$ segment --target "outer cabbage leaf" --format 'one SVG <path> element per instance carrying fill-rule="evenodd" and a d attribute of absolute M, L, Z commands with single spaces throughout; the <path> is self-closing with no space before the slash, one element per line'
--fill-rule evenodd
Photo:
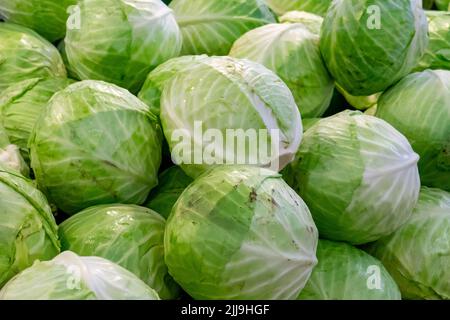
<path fill-rule="evenodd" d="M 7 170 L 0 166 L 0 288 L 14 275 L 32 265 L 34 261 L 38 259 L 43 260 L 51 259 L 59 253 L 60 247 L 57 232 L 57 227 L 56 223 L 46 199 L 42 193 L 33 186 L 32 182 L 15 172 Z"/>
<path fill-rule="evenodd" d="M 353 96 L 351 95 L 347 92 L 338 84 L 336 84 L 336 87 L 339 92 L 343 95 L 348 103 L 353 107 L 359 110 L 363 111 L 368 109 L 377 105 L 379 97 L 380 97 L 381 93 L 377 93 L 369 96 Z"/>
<path fill-rule="evenodd" d="M 3 93 L 0 97 L 0 120 L 2 121 L 11 142 L 19 147 L 24 158 L 28 161 L 29 159 L 28 148 L 27 148 L 29 137 L 36 122 L 48 102 L 54 93 L 63 89 L 74 81 L 64 78 L 33 78 L 18 83 L 9 87 Z"/>
<path fill-rule="evenodd" d="M 285 173 L 291 179 L 290 183 L 305 201 L 310 209 L 322 238 L 339 241 L 345 241 L 355 244 L 368 243 L 393 232 L 407 221 L 417 201 L 420 185 L 417 163 L 419 158 L 405 137 L 383 120 L 357 112 L 345 111 L 329 118 L 323 119 L 305 132 L 303 141 L 294 161 Z"/>
<path fill-rule="evenodd" d="M 155 115 L 160 115 L 160 101 L 162 92 L 164 85 L 168 81 L 179 72 L 189 68 L 197 62 L 209 58 L 205 55 L 199 55 L 197 56 L 184 56 L 172 59 L 159 66 L 148 75 L 146 80 L 138 95 L 139 98 L 147 104 Z"/>
<path fill-rule="evenodd" d="M 398 286 L 384 267 L 380 261 L 361 250 L 345 243 L 335 242 L 324 240 L 319 240 L 317 251 L 317 257 L 319 261 L 305 287 L 301 292 L 298 298 L 300 300 L 401 300 L 401 295 Z"/>
<path fill-rule="evenodd" d="M 36 261 L 33 266 L 23 271 L 11 280 L 7 284 L 0 292 L 0 300 L 159 300 L 158 294 L 132 273 L 125 269 L 103 258 L 97 257 L 81 257 L 67 250 L 50 261 Z"/>
<path fill-rule="evenodd" d="M 426 70 L 426 71 L 409 75 L 381 96 L 377 109 L 376 116 L 384 119 L 405 135 L 411 143 L 413 148 L 421 157 L 419 164 L 422 184 L 431 187 L 435 187 L 450 191 L 450 71 L 438 70 Z"/>
<path fill-rule="evenodd" d="M 450 193 L 437 189 L 422 187 L 419 200 L 410 221 L 391 235 L 380 239 L 369 248 L 369 252 L 373 254 L 381 260 L 399 285 L 403 297 L 407 299 L 450 299 Z"/>
<path fill-rule="evenodd" d="M 160 0 L 85 0 L 78 3 L 68 20 L 74 20 L 74 25 L 68 29 L 65 41 L 65 49 L 70 66 L 82 80 L 101 80 L 113 83 L 130 90 L 134 93 L 138 92 L 149 72 L 160 64 L 180 53 L 182 41 L 181 34 L 172 11 Z M 78 26 L 75 22 L 76 18 L 80 22 Z"/>
<path fill-rule="evenodd" d="M 166 138 L 172 153 L 172 158 L 189 176 L 196 177 L 211 167 L 218 164 L 248 164 L 265 166 L 269 163 L 280 170 L 292 160 L 301 141 L 302 129 L 300 113 L 291 92 L 281 79 L 268 69 L 261 65 L 250 61 L 225 57 L 212 57 L 195 60 L 189 67 L 177 73 L 164 82 L 161 100 L 161 120 Z M 244 148 L 237 150 L 237 143 L 230 146 L 227 140 L 227 133 L 230 129 L 256 132 L 259 147 L 264 144 L 274 151 L 267 160 L 260 156 L 261 152 L 253 148 L 247 143 L 250 139 L 244 141 Z M 203 133 L 210 129 L 217 130 L 223 138 L 222 144 L 217 140 L 207 141 L 198 138 L 195 128 L 195 122 L 201 122 Z M 203 161 L 199 162 L 194 161 L 199 154 L 204 155 L 211 149 L 218 150 L 212 157 L 212 162 Z M 241 150 L 245 150 L 245 161 L 239 162 L 237 158 Z M 182 132 L 187 137 L 181 140 L 175 137 Z M 260 135 L 261 130 L 266 130 L 268 136 Z"/>

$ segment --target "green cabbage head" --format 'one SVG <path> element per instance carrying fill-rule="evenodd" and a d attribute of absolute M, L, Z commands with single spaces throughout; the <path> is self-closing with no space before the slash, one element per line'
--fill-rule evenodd
<path fill-rule="evenodd" d="M 196 299 L 295 299 L 308 279 L 317 262 L 315 253 L 318 239 L 318 233 L 308 209 L 300 197 L 275 172 L 254 167 L 222 166 L 211 170 L 200 177 L 183 192 L 174 207 L 167 223 L 165 238 L 165 249 L 166 261 L 170 273 L 189 295 Z"/>
<path fill-rule="evenodd" d="M 33 183 L 16 172 L 6 169 L 0 165 L 0 288 L 14 275 L 32 265 L 35 260 L 50 260 L 60 252 L 60 245 L 57 232 L 57 226 L 48 202 L 42 193 L 36 189 Z"/>
<path fill-rule="evenodd" d="M 36 261 L 33 265 L 10 280 L 0 292 L 0 300 L 159 300 L 158 294 L 132 273 L 116 264 L 103 258 L 97 257 L 81 257 L 70 251 L 65 251 L 49 261 Z"/>
<path fill-rule="evenodd" d="M 72 214 L 91 206 L 99 204 L 118 203 L 140 204 L 144 202 L 149 192 L 157 183 L 157 175 L 161 159 L 162 134 L 156 117 L 149 111 L 147 106 L 126 90 L 105 82 L 88 80 L 72 84 L 53 96 L 44 112 L 37 122 L 29 142 L 31 158 L 31 165 L 34 170 L 39 187 L 57 207 L 67 213 Z"/>
<path fill-rule="evenodd" d="M 2 16 L 6 21 L 19 24 L 27 27 L 33 29 L 51 42 L 58 40 L 64 37 L 66 28 L 66 22 L 69 15 L 70 8 L 69 7 L 76 4 L 78 0 L 0 0 L 0 17 Z"/>
<path fill-rule="evenodd" d="M 113 83 L 130 90 L 134 93 L 138 92 L 149 72 L 160 64 L 180 53 L 182 41 L 180 31 L 172 12 L 161 0 L 84 0 L 79 2 L 69 18 L 67 32 L 65 40 L 65 48 L 69 64 L 79 78 L 85 80 L 94 79 Z"/>
<path fill-rule="evenodd" d="M 334 242 L 326 240 L 319 240 L 317 251 L 317 257 L 319 261 L 305 287 L 301 292 L 298 298 L 300 300 L 401 300 L 401 295 L 398 286 L 384 267 L 380 261 L 363 251 L 343 242 Z"/>
<path fill-rule="evenodd" d="M 393 232 L 407 221 L 417 201 L 420 185 L 417 163 L 419 159 L 406 138 L 385 121 L 372 116 L 365 115 L 358 111 L 344 111 L 334 116 L 322 119 L 307 130 L 295 160 L 286 170 L 285 174 L 293 187 L 306 202 L 311 212 L 322 237 L 330 240 L 345 241 L 355 244 L 368 243 Z"/>
<path fill-rule="evenodd" d="M 437 189 L 422 187 L 418 203 L 414 210 L 412 217 L 405 225 L 391 235 L 383 238 L 378 241 L 369 248 L 369 252 L 373 254 L 380 259 L 399 285 L 403 298 L 408 299 L 450 299 L 450 243 L 449 239 L 450 233 L 450 193 Z"/>
<path fill-rule="evenodd" d="M 388 122 L 407 137 L 413 148 L 420 156 L 419 167 L 422 184 L 431 187 L 435 187 L 450 191 L 450 71 L 442 70 L 427 70 L 419 73 L 414 73 L 406 77 L 382 95 L 378 104 L 376 116 Z"/>
<path fill-rule="evenodd" d="M 427 26 L 427 20 L 423 10 L 421 0 L 334 0 L 324 20 L 321 32 L 321 51 L 330 72 L 341 87 L 351 95 L 356 96 L 369 96 L 383 91 L 411 72 L 418 63 L 428 45 Z"/>
<path fill-rule="evenodd" d="M 27 79 L 42 77 L 66 77 L 66 72 L 65 67 L 58 50 L 49 42 L 30 29 L 10 23 L 0 23 L 0 95 L 2 95 L 4 90 L 11 85 Z"/>
<path fill-rule="evenodd" d="M 168 274 L 164 259 L 164 252 L 163 243 L 164 239 L 165 219 L 155 212 L 149 209 L 133 205 L 124 205 L 116 204 L 95 206 L 82 211 L 64 221 L 59 228 L 62 250 L 68 250 L 83 256 L 95 256 L 102 257 L 116 263 L 132 272 L 156 291 L 162 299 L 173 299 L 178 297 L 179 287 Z"/>
<path fill-rule="evenodd" d="M 286 83 L 293 95 L 303 118 L 321 117 L 328 107 L 332 98 L 334 89 L 334 83 L 323 62 L 319 47 L 319 35 L 312 32 L 302 23 L 284 23 L 282 24 L 269 24 L 250 31 L 237 40 L 234 44 L 229 55 L 238 58 L 251 60 L 262 64 L 273 71 Z"/>

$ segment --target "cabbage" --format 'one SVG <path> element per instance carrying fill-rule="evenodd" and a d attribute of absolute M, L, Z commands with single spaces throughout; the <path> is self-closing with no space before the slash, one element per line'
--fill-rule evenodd
<path fill-rule="evenodd" d="M 292 92 L 303 118 L 320 117 L 327 109 L 333 95 L 334 81 L 329 74 L 323 62 L 319 48 L 319 36 L 311 32 L 302 23 L 289 23 L 287 24 L 270 24 L 250 31 L 235 42 L 230 52 L 230 56 L 238 58 L 246 58 L 264 65 L 276 73 L 285 82 Z"/>
<path fill-rule="evenodd" d="M 166 218 L 168 218 L 174 205 L 181 194 L 184 190 L 193 180 L 188 176 L 184 172 L 180 167 L 174 166 L 160 174 L 158 186 L 152 190 L 146 203 L 145 206 L 157 212 Z"/>
<path fill-rule="evenodd" d="M 356 96 L 368 96 L 383 91 L 409 73 L 418 63 L 428 44 L 426 16 L 422 8 L 420 0 L 334 0 L 324 20 L 321 33 L 321 51 L 329 70 L 341 87 L 351 95 Z"/>
<path fill-rule="evenodd" d="M 300 23 L 304 25 L 310 31 L 315 34 L 320 35 L 320 32 L 323 21 L 323 17 L 308 12 L 300 11 L 290 11 L 285 14 L 279 18 L 280 23 Z"/>
<path fill-rule="evenodd" d="M 177 58 L 176 61 L 169 61 L 170 67 L 166 68 L 162 66 L 153 72 L 162 72 L 151 76 L 157 85 L 152 89 L 151 83 L 146 89 L 148 101 L 160 102 L 161 112 L 160 116 L 166 138 L 172 152 L 172 158 L 190 177 L 196 177 L 214 165 L 227 164 L 248 164 L 266 166 L 269 162 L 274 169 L 281 169 L 291 161 L 300 143 L 302 134 L 301 117 L 291 92 L 278 76 L 263 66 L 254 62 L 226 57 L 213 57 L 201 56 L 193 59 L 188 57 Z M 238 149 L 238 142 L 234 143 L 227 141 L 227 130 L 234 130 L 256 133 L 258 146 L 266 144 L 268 151 L 274 151 L 267 160 L 261 156 L 260 150 L 255 151 L 248 142 L 256 142 L 246 138 L 243 149 Z M 210 128 L 221 135 L 223 141 L 204 138 Z M 201 124 L 203 133 L 202 137 L 197 136 L 196 121 Z M 208 161 L 195 161 L 196 157 L 206 155 Z M 210 149 L 217 150 L 208 159 Z M 238 161 L 241 155 L 245 156 L 244 161 Z M 260 133 L 264 129 L 268 136 Z M 175 67 L 179 60 L 181 66 Z M 182 139 L 177 139 L 182 132 Z"/>
<path fill-rule="evenodd" d="M 21 152 L 25 159 L 29 159 L 27 144 L 30 135 L 35 123 L 53 94 L 63 89 L 74 81 L 65 78 L 34 78 L 22 81 L 6 89 L 0 97 L 0 117 L 12 143 L 20 147 Z"/>
<path fill-rule="evenodd" d="M 0 123 L 0 164 L 4 167 L 22 174 L 25 176 L 29 176 L 29 168 L 22 157 L 19 150 L 18 146 L 14 144 L 11 144 L 6 131 Z"/>
<path fill-rule="evenodd" d="M 71 85 L 54 95 L 39 119 L 30 138 L 31 165 L 34 170 L 39 187 L 59 209 L 70 214 L 97 204 L 119 203 L 140 204 L 144 202 L 149 192 L 157 183 L 157 174 L 161 159 L 161 130 L 156 118 L 149 110 L 147 106 L 127 91 L 114 85 L 98 81 L 83 81 Z"/>
<path fill-rule="evenodd" d="M 19 272 L 32 264 L 34 260 L 40 259 L 44 260 L 51 259 L 59 253 L 60 247 L 57 232 L 57 226 L 47 201 L 42 193 L 33 186 L 32 182 L 15 172 L 6 169 L 0 165 L 0 288 L 12 277 Z"/>
<path fill-rule="evenodd" d="M 437 189 L 422 187 L 419 201 L 410 220 L 392 235 L 382 238 L 370 247 L 369 251 L 381 260 L 399 285 L 402 295 L 406 299 L 450 299 L 450 207 L 450 193 Z"/>
<path fill-rule="evenodd" d="M 305 201 L 310 209 L 316 224 L 322 237 L 330 240 L 345 241 L 355 244 L 361 244 L 373 241 L 394 231 L 407 221 L 417 200 L 420 186 L 417 164 L 419 158 L 405 137 L 384 121 L 372 116 L 368 116 L 356 111 L 346 111 L 322 120 L 305 132 L 304 138 L 296 157 L 285 173 L 292 180 L 291 184 Z"/>
<path fill-rule="evenodd" d="M 69 15 L 68 10 L 69 6 L 76 4 L 77 0 L 0 0 L 0 16 L 3 16 L 6 21 L 19 24 L 30 28 L 34 30 L 50 41 L 53 42 L 64 37 L 66 26 L 66 21 Z"/>
<path fill-rule="evenodd" d="M 172 0 L 170 6 L 174 11 L 175 15 L 182 32 L 183 40 L 182 55 L 198 54 L 219 55 L 227 55 L 234 41 L 238 39 L 243 34 L 250 30 L 263 25 L 276 22 L 275 18 L 266 5 L 263 0 L 194 0 Z"/>
<path fill-rule="evenodd" d="M 450 71 L 438 70 L 434 71 L 428 70 L 423 72 L 411 74 L 403 79 L 396 85 L 382 95 L 379 102 L 376 115 L 388 122 L 408 138 L 413 148 L 421 157 L 419 164 L 422 184 L 431 187 L 435 187 L 450 191 L 450 81 Z"/>
<path fill-rule="evenodd" d="M 429 45 L 417 68 L 414 70 L 419 71 L 427 69 L 445 69 L 450 70 L 450 12 L 426 11 L 429 24 Z"/>
<path fill-rule="evenodd" d="M 3 95 L 3 91 L 9 86 L 15 83 L 32 78 L 39 77 L 65 77 L 66 73 L 63 62 L 56 48 L 52 46 L 49 42 L 31 30 L 17 25 L 0 22 L 0 95 Z"/>
<path fill-rule="evenodd" d="M 166 299 L 178 298 L 179 288 L 168 274 L 164 259 L 164 250 L 163 246 L 165 221 L 161 216 L 152 210 L 132 205 L 102 205 L 89 208 L 65 220 L 60 226 L 59 232 L 61 240 L 62 250 L 69 250 L 83 256 L 99 256 L 116 263 L 132 272 L 151 287 L 156 290 L 161 298 Z"/>
<path fill-rule="evenodd" d="M 70 66 L 82 80 L 90 79 L 107 81 L 128 89 L 134 93 L 138 92 L 149 72 L 158 65 L 171 58 L 178 56 L 182 43 L 180 31 L 171 10 L 161 0 L 84 0 L 77 5 L 69 19 L 79 19 L 80 24 L 68 29 L 65 41 L 65 48 Z"/>
<path fill-rule="evenodd" d="M 273 11 L 279 15 L 281 15 L 289 11 L 297 10 L 309 12 L 323 16 L 327 13 L 328 8 L 332 2 L 332 0 L 266 0 L 269 6 Z"/>
<path fill-rule="evenodd" d="M 292 299 L 296 297 L 307 281 L 313 268 L 317 262 L 315 252 L 318 239 L 318 233 L 307 207 L 302 200 L 281 178 L 279 174 L 268 170 L 252 167 L 244 167 L 222 166 L 209 171 L 200 177 L 185 190 L 177 201 L 167 222 L 165 238 L 165 250 L 166 262 L 170 273 L 189 295 L 196 299 Z"/>
<path fill-rule="evenodd" d="M 381 263 L 381 262 L 363 251 L 345 243 L 335 242 L 324 240 L 319 240 L 317 251 L 317 257 L 319 261 L 305 287 L 301 292 L 298 298 L 300 300 L 401 300 L 401 295 L 397 285 Z"/>
<path fill-rule="evenodd" d="M 71 252 L 63 252 L 52 260 L 43 262 L 37 261 L 29 268 L 25 270 L 12 279 L 0 292 L 0 300 L 159 300 L 157 293 L 129 271 L 103 258 L 95 257 L 81 257 Z"/>

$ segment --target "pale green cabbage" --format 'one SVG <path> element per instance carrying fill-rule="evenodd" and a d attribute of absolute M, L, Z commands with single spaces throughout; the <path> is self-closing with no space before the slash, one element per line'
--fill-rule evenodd
<path fill-rule="evenodd" d="M 27 161 L 29 160 L 28 147 L 28 139 L 37 120 L 45 108 L 53 94 L 63 89 L 74 81 L 64 78 L 32 78 L 18 83 L 9 87 L 3 93 L 0 97 L 0 120 L 4 126 L 11 142 L 19 147 L 23 156 Z"/>
<path fill-rule="evenodd" d="M 37 261 L 29 268 L 23 271 L 8 282 L 0 292 L 0 300 L 159 300 L 158 294 L 132 273 L 125 269 L 103 258 L 97 257 L 82 257 L 68 251 L 60 254 L 50 261 Z"/>
<path fill-rule="evenodd" d="M 183 39 L 182 54 L 185 55 L 197 54 L 220 55 L 227 55 L 233 43 L 242 35 L 250 30 L 263 25 L 276 22 L 275 18 L 266 5 L 264 0 L 172 0 L 170 6 L 174 11 L 175 15 L 182 32 Z"/>
<path fill-rule="evenodd" d="M 281 15 L 289 11 L 297 10 L 309 12 L 323 16 L 327 13 L 328 8 L 332 2 L 332 0 L 267 0 L 268 5 L 273 11 L 279 15 Z"/>
<path fill-rule="evenodd" d="M 59 253 L 60 247 L 57 231 L 57 226 L 49 205 L 45 197 L 40 191 L 36 189 L 32 182 L 14 171 L 7 170 L 0 164 L 0 288 L 14 275 L 32 265 L 34 261 L 38 259 L 43 260 L 51 259 Z"/>
<path fill-rule="evenodd" d="M 391 235 L 383 238 L 378 241 L 369 248 L 369 252 L 373 254 L 381 260 L 398 284 L 404 299 L 450 299 L 450 193 L 437 189 L 422 187 L 419 201 L 410 220 L 398 230 Z"/>
<path fill-rule="evenodd" d="M 323 119 L 307 130 L 295 160 L 288 168 L 285 173 L 290 183 L 308 205 L 322 237 L 330 240 L 345 241 L 355 244 L 361 244 L 373 241 L 394 231 L 407 221 L 417 200 L 420 186 L 417 164 L 419 157 L 412 149 L 406 138 L 386 122 L 375 117 L 365 115 L 357 111 L 345 111 L 331 117 Z"/>
<path fill-rule="evenodd" d="M 69 19 L 74 21 L 73 26 L 68 28 L 65 40 L 65 49 L 70 66 L 81 79 L 86 80 L 90 79 L 107 81 L 128 89 L 134 93 L 138 92 L 149 72 L 157 66 L 170 58 L 178 56 L 181 49 L 181 34 L 172 12 L 161 0 L 84 0 L 79 2 Z M 78 18 L 79 25 L 75 24 Z"/>
<path fill-rule="evenodd" d="M 266 143 L 269 149 L 275 149 L 268 162 L 273 163 L 277 160 L 277 169 L 281 169 L 292 160 L 301 140 L 302 130 L 300 113 L 291 92 L 281 79 L 268 69 L 255 62 L 227 57 L 215 57 L 200 56 L 196 57 L 183 57 L 167 62 L 167 67 L 161 66 L 151 74 L 139 96 L 149 101 L 152 109 L 160 107 L 160 116 L 165 136 L 172 153 L 172 158 L 189 176 L 196 177 L 214 165 L 229 163 L 234 164 L 268 165 L 263 159 L 246 144 L 245 153 L 246 159 L 245 163 L 237 162 L 236 145 L 231 146 L 225 142 L 228 129 L 254 130 L 258 135 L 262 129 L 268 133 L 267 137 L 258 138 L 259 145 Z M 195 122 L 201 122 L 204 134 L 208 129 L 217 129 L 223 138 L 223 144 L 216 140 L 206 142 L 196 137 Z M 199 163 L 194 161 L 199 149 L 202 155 L 213 148 L 220 151 L 213 156 L 214 163 L 203 162 Z M 176 138 L 182 131 L 184 139 Z M 180 157 L 179 150 L 184 150 Z M 278 132 L 278 137 L 272 134 Z"/>
<path fill-rule="evenodd" d="M 119 203 L 140 204 L 144 202 L 152 188 L 157 185 L 157 174 L 161 159 L 161 144 L 162 134 L 156 116 L 151 113 L 146 105 L 127 91 L 114 85 L 98 81 L 82 81 L 71 85 L 54 95 L 36 124 L 29 143 L 32 166 L 39 186 L 53 203 L 64 212 L 71 214 L 97 204 Z"/>
<path fill-rule="evenodd" d="M 310 31 L 315 34 L 320 35 L 320 32 L 323 21 L 323 17 L 308 12 L 302 11 L 290 11 L 285 14 L 279 18 L 280 23 L 300 23 L 304 25 Z"/>
<path fill-rule="evenodd" d="M 200 177 L 183 192 L 175 205 L 167 223 L 165 238 L 165 249 L 166 261 L 170 273 L 189 295 L 196 299 L 295 299 L 308 279 L 314 266 L 317 262 L 315 252 L 318 239 L 318 233 L 307 207 L 299 196 L 282 180 L 280 175 L 269 170 L 252 167 L 243 167 L 223 166 L 212 170 Z"/>
<path fill-rule="evenodd" d="M 418 73 L 414 73 L 406 77 L 393 87 L 382 95 L 378 104 L 376 116 L 387 121 L 406 136 L 414 149 L 420 156 L 419 167 L 422 184 L 431 187 L 435 187 L 450 191 L 450 71 L 438 70 L 428 70 Z"/>
<path fill-rule="evenodd" d="M 450 12 L 430 11 L 426 11 L 429 27 L 429 44 L 425 54 L 420 61 L 418 66 L 414 71 L 420 71 L 428 69 L 445 69 L 450 70 Z"/>
<path fill-rule="evenodd" d="M 20 153 L 19 147 L 16 145 L 11 143 L 7 134 L 6 131 L 0 123 L 0 164 L 9 169 L 13 170 L 22 174 L 25 176 L 29 176 L 29 168 Z"/>

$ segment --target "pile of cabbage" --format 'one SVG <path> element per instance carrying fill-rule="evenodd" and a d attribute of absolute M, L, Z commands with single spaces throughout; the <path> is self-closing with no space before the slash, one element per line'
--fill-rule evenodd
<path fill-rule="evenodd" d="M 353 300 L 450 299 L 450 11 L 450 1 L 388 0 L 93 0 L 0 0 L 0 299 L 134 299 L 138 300 L 183 299 Z"/>

